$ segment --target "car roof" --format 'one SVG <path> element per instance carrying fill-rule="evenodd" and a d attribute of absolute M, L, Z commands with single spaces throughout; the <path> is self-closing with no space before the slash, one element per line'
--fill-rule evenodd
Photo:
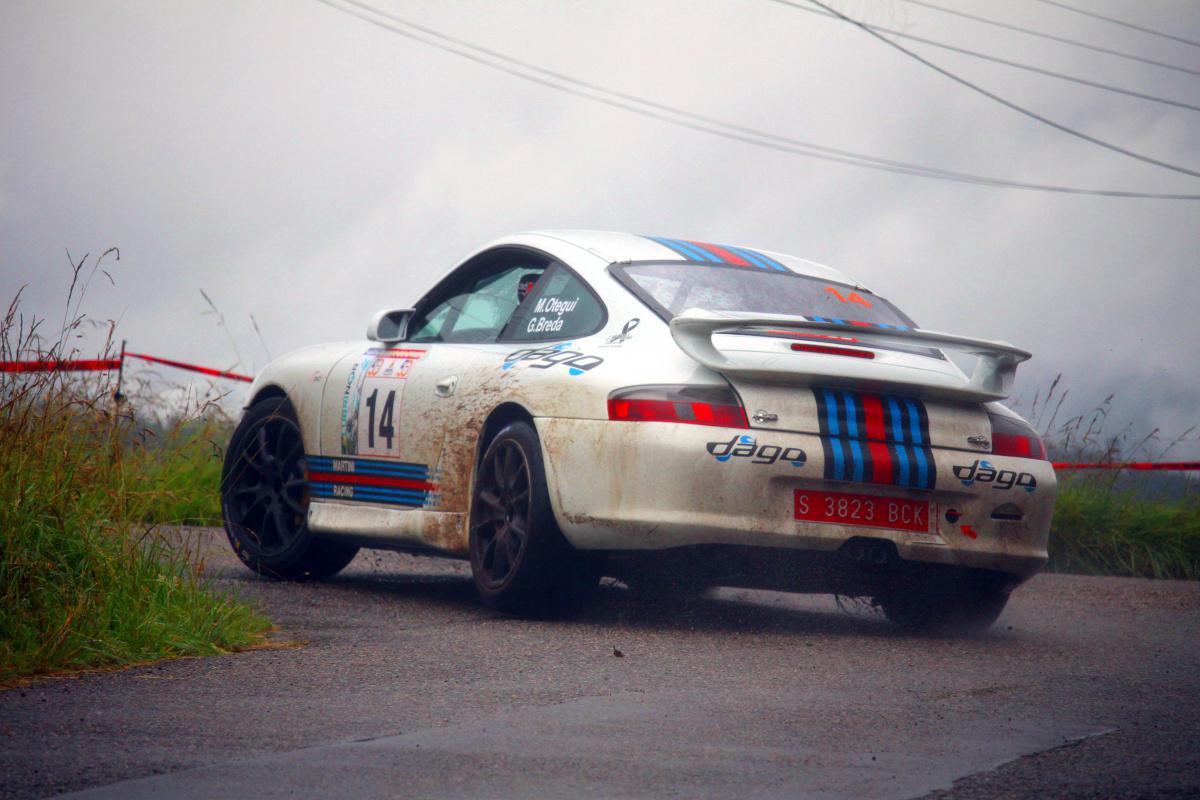
<path fill-rule="evenodd" d="M 574 245 L 602 259 L 606 264 L 615 263 L 674 260 L 716 264 L 732 264 L 770 270 L 782 271 L 780 267 L 798 274 L 828 279 L 848 284 L 858 283 L 839 270 L 805 259 L 781 253 L 736 245 L 716 244 L 695 240 L 607 231 L 579 230 L 537 230 L 514 235 L 490 243 L 486 249 L 505 244 L 529 243 L 530 238 L 547 238 Z"/>

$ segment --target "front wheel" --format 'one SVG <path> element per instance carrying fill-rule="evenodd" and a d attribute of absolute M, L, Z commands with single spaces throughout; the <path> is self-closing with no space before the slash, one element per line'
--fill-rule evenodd
<path fill-rule="evenodd" d="M 256 572 L 274 578 L 297 580 L 329 577 L 341 570 L 354 558 L 358 548 L 315 538 L 306 523 L 309 502 L 303 443 L 291 404 L 283 397 L 272 397 L 255 402 L 246 412 L 233 435 L 224 460 L 221 487 L 222 510 L 227 534 L 234 551 L 245 565 Z"/>
<path fill-rule="evenodd" d="M 598 576 L 586 559 L 572 548 L 559 530 L 550 505 L 540 447 L 535 430 L 526 422 L 514 422 L 500 431 L 486 448 L 476 475 L 470 517 L 469 552 L 475 585 L 482 600 L 490 607 L 509 613 L 542 616 L 577 612 L 598 582 Z"/>

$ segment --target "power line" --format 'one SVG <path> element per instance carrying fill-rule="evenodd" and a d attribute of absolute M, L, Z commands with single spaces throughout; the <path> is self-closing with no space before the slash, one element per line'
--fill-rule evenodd
<path fill-rule="evenodd" d="M 818 159 L 896 173 L 979 185 L 1056 193 L 1127 198 L 1200 201 L 1200 194 L 1151 193 L 1031 183 L 947 170 L 906 162 L 890 160 L 825 146 L 729 123 L 583 81 L 448 35 L 356 0 L 317 0 L 323 4 L 380 28 L 426 45 L 547 88 L 689 129 L 765 148 Z M 609 96 L 598 96 L 588 92 L 599 92 Z"/>
<path fill-rule="evenodd" d="M 1020 62 L 1010 60 L 955 45 L 942 41 L 919 36 L 891 28 L 863 23 L 872 29 L 898 38 L 902 38 L 990 62 L 1086 86 L 1153 102 L 1200 112 L 1200 106 L 1176 100 L 1102 83 Z M 835 15 L 817 8 L 783 0 L 771 0 L 797 10 L 837 20 Z"/>
<path fill-rule="evenodd" d="M 1055 0 L 1038 0 L 1038 1 L 1079 14 L 1108 22 L 1131 29 L 1183 43 L 1191 46 L 1200 47 L 1200 42 L 1138 25 L 1114 18 L 1106 16 Z"/>
<path fill-rule="evenodd" d="M 1049 40 L 1159 67 L 1200 76 L 1200 70 L 1193 69 L 1151 59 L 1125 52 L 1115 50 L 1021 26 L 1016 25 L 950 8 L 923 0 L 904 0 L 908 3 L 989 25 Z"/>
<path fill-rule="evenodd" d="M 864 24 L 837 11 L 826 5 L 820 0 L 808 0 L 813 4 L 822 7 L 879 40 L 948 78 L 1010 109 L 1069 135 L 1131 158 L 1176 172 L 1194 177 L 1200 177 L 1200 172 L 1141 154 L 1074 129 L 1050 119 L 990 91 L 926 59 L 913 51 L 877 32 Z"/>

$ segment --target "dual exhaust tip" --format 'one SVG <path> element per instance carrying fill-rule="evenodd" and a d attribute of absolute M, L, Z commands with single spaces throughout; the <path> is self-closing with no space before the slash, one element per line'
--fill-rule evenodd
<path fill-rule="evenodd" d="M 865 568 L 878 570 L 896 565 L 900 560 L 894 544 L 887 540 L 863 538 L 852 538 L 841 548 L 841 552 L 848 560 L 857 565 Z"/>

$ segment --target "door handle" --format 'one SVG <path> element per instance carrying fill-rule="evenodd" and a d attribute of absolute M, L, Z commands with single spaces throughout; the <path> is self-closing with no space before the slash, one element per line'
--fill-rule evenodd
<path fill-rule="evenodd" d="M 457 376 L 451 376 L 438 381 L 435 385 L 435 391 L 438 396 L 443 397 L 448 397 L 454 394 L 458 380 Z"/>

